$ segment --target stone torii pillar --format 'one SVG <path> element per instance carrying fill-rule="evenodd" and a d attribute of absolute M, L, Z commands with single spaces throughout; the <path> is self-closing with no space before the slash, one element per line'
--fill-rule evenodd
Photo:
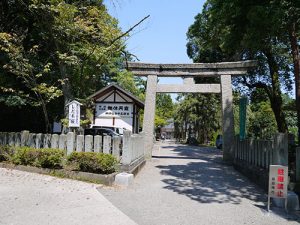
<path fill-rule="evenodd" d="M 233 106 L 231 75 L 245 75 L 247 70 L 256 66 L 256 61 L 242 61 L 240 62 L 208 63 L 182 64 L 153 64 L 145 63 L 127 62 L 127 68 L 137 76 L 147 76 L 147 85 L 145 105 L 143 126 L 143 130 L 145 133 L 145 149 L 148 157 L 152 157 L 152 151 L 154 139 L 154 119 L 155 115 L 156 93 L 221 93 L 223 141 L 223 158 L 225 161 L 232 162 L 234 154 L 232 148 L 234 137 L 234 129 Z M 184 79 L 184 83 L 179 85 L 157 84 L 158 77 L 181 77 Z M 194 77 L 220 77 L 220 84 L 194 84 Z"/>
<path fill-rule="evenodd" d="M 222 75 L 220 76 L 221 82 L 221 93 L 222 115 L 222 130 L 223 136 L 222 138 L 223 142 L 222 146 L 223 150 L 223 159 L 230 162 L 233 161 L 234 151 L 232 147 L 234 140 L 234 124 L 233 105 L 232 86 L 231 79 L 231 75 Z"/>
<path fill-rule="evenodd" d="M 152 156 L 152 151 L 154 138 L 155 138 L 153 134 L 154 130 L 155 111 L 156 105 L 157 82 L 157 76 L 155 75 L 150 75 L 152 76 L 148 76 L 147 83 L 146 92 L 145 105 L 144 110 L 143 129 L 145 136 L 145 146 L 146 154 L 148 158 Z"/>

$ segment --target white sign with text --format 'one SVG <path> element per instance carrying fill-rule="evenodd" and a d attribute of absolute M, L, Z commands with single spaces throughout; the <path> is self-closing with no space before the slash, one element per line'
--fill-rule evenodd
<path fill-rule="evenodd" d="M 76 101 L 72 101 L 69 105 L 69 127 L 80 127 L 80 103 Z"/>
<path fill-rule="evenodd" d="M 269 174 L 269 181 L 268 200 L 268 209 L 269 211 L 270 202 L 270 198 L 287 198 L 288 175 L 288 168 L 287 166 L 275 165 L 270 165 Z"/>
<path fill-rule="evenodd" d="M 133 105 L 129 103 L 96 103 L 96 117 L 109 117 L 132 118 L 133 114 Z"/>

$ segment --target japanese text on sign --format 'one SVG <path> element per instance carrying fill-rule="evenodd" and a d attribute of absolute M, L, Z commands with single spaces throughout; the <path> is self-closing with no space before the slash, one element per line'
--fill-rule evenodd
<path fill-rule="evenodd" d="M 285 198 L 287 197 L 287 193 L 288 175 L 288 167 L 284 166 L 276 165 L 270 165 L 269 180 L 269 197 L 276 198 Z"/>
<path fill-rule="evenodd" d="M 80 104 L 79 104 L 75 102 L 74 102 L 69 105 L 69 127 L 80 127 Z"/>
<path fill-rule="evenodd" d="M 132 117 L 133 112 L 132 105 L 133 104 L 129 104 L 123 103 L 125 104 L 119 103 L 100 103 L 96 104 L 96 115 L 97 117 L 101 116 L 103 117 L 108 116 L 112 116 L 116 115 L 122 117 Z"/>

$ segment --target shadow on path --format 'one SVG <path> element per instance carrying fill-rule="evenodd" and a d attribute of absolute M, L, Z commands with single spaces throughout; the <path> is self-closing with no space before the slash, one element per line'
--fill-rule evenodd
<path fill-rule="evenodd" d="M 167 175 L 175 178 L 168 178 L 161 180 L 167 185 L 163 188 L 171 190 L 179 194 L 184 195 L 196 201 L 203 203 L 224 203 L 241 204 L 242 198 L 246 198 L 258 202 L 266 201 L 266 196 L 261 189 L 253 184 L 244 177 L 236 172 L 232 167 L 222 164 L 222 153 L 214 148 L 204 147 L 172 146 L 163 146 L 162 149 L 169 149 L 173 155 L 169 156 L 153 156 L 157 158 L 184 159 L 182 160 L 188 159 L 187 163 L 183 164 L 178 163 L 175 165 L 161 165 L 157 166 L 161 171 L 159 172 L 163 175 Z"/>

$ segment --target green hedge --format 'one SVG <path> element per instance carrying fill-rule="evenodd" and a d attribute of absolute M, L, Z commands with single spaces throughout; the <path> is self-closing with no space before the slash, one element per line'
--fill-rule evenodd
<path fill-rule="evenodd" d="M 15 154 L 13 155 L 11 160 L 14 164 L 27 165 L 45 168 L 62 168 L 62 164 L 64 156 L 64 152 L 62 150 L 56 149 L 36 149 L 28 147 L 21 147 L 16 149 Z"/>
<path fill-rule="evenodd" d="M 74 152 L 70 154 L 67 158 L 63 151 L 58 149 L 37 149 L 29 147 L 22 147 L 0 146 L 0 161 L 8 161 L 14 164 L 19 165 L 26 165 L 45 168 L 55 169 L 62 168 L 87 172 L 105 174 L 109 174 L 115 172 L 117 167 L 118 163 L 117 159 L 113 156 L 109 154 L 88 152 Z"/>
<path fill-rule="evenodd" d="M 117 161 L 117 160 L 114 156 L 107 154 L 102 153 L 86 152 L 72 152 L 69 156 L 67 160 L 69 165 L 73 165 L 77 170 L 85 172 L 98 173 L 108 174 L 116 171 Z"/>
<path fill-rule="evenodd" d="M 5 161 L 10 161 L 12 157 L 13 153 L 14 155 L 14 149 L 12 147 L 5 145 L 7 146 L 0 146 L 0 162 Z"/>

